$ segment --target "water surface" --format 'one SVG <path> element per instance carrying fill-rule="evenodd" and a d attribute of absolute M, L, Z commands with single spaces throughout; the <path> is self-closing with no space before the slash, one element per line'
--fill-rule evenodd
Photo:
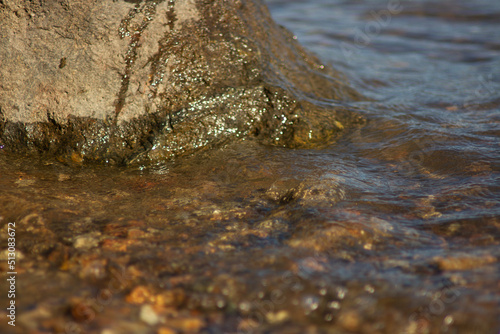
<path fill-rule="evenodd" d="M 103 166 L 79 167 L 0 154 L 0 211 L 3 241 L 7 222 L 15 221 L 18 229 L 18 333 L 163 333 L 190 333 L 498 333 L 500 325 L 500 4 L 497 0 L 414 1 L 267 0 L 274 18 L 296 34 L 298 40 L 348 77 L 352 85 L 371 100 L 348 105 L 367 119 L 366 125 L 348 131 L 339 141 L 323 149 L 299 150 L 263 146 L 249 139 L 158 166 L 122 169 Z M 2 319 L 1 332 L 10 330 Z"/>

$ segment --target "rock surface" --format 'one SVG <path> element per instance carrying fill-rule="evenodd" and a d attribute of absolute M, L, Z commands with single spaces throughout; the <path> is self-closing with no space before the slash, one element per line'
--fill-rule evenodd
<path fill-rule="evenodd" d="M 257 137 L 262 143 L 291 147 L 308 147 L 327 143 L 337 136 L 346 125 L 359 122 L 358 117 L 339 105 L 338 101 L 351 101 L 361 98 L 339 73 L 326 67 L 315 57 L 304 50 L 288 31 L 273 22 L 264 4 L 259 0 L 214 1 L 196 0 L 160 1 L 120 0 L 72 0 L 22 1 L 0 0 L 0 145 L 9 151 L 50 154 L 63 159 L 104 161 L 119 164 L 153 161 L 191 153 L 202 148 L 215 146 L 236 138 Z"/>

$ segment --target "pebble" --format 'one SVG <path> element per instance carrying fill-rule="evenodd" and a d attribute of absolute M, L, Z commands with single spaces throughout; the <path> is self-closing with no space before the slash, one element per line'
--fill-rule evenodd
<path fill-rule="evenodd" d="M 127 234 L 128 236 L 128 238 L 135 239 L 140 238 L 145 236 L 146 234 L 145 232 L 139 229 L 133 228 L 129 230 Z"/>
<path fill-rule="evenodd" d="M 76 249 L 89 249 L 94 247 L 98 247 L 99 241 L 95 236 L 101 235 L 100 234 L 96 234 L 92 235 L 88 234 L 89 235 L 83 235 L 76 238 L 73 245 Z"/>
<path fill-rule="evenodd" d="M 149 325 L 153 326 L 159 323 L 160 322 L 160 318 L 158 315 L 150 305 L 144 305 L 141 307 L 140 314 L 140 318 L 141 320 Z"/>
<path fill-rule="evenodd" d="M 58 176 L 58 181 L 62 182 L 65 181 L 69 180 L 71 178 L 70 175 L 61 173 Z"/>
<path fill-rule="evenodd" d="M 290 317 L 290 313 L 284 310 L 280 310 L 282 311 L 274 312 L 270 312 L 266 313 L 266 318 L 269 323 L 274 324 L 278 324 L 287 321 Z"/>
<path fill-rule="evenodd" d="M 148 287 L 144 286 L 137 286 L 131 291 L 129 295 L 127 295 L 126 300 L 128 303 L 135 304 L 143 304 L 147 302 L 154 302 L 156 298 L 155 297 L 153 292 Z"/>

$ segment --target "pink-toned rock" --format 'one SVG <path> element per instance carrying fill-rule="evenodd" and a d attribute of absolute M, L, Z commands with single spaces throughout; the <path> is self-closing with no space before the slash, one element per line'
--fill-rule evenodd
<path fill-rule="evenodd" d="M 324 144 L 339 134 L 346 124 L 359 122 L 358 117 L 345 110 L 325 106 L 325 100 L 356 100 L 360 96 L 345 84 L 343 76 L 327 67 L 297 44 L 290 33 L 273 22 L 265 6 L 260 0 L 218 1 L 188 0 L 132 1 L 123 0 L 79 1 L 49 0 L 45 1 L 7 0 L 0 3 L 0 145 L 7 150 L 49 153 L 63 160 L 80 163 L 82 159 L 121 163 L 164 159 L 223 143 L 231 139 L 254 136 L 269 144 L 296 147 Z"/>

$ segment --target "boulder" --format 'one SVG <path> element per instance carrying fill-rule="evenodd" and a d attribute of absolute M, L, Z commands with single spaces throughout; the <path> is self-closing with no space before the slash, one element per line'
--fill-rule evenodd
<path fill-rule="evenodd" d="M 346 126 L 360 122 L 360 118 L 342 106 L 344 102 L 358 100 L 362 97 L 348 85 L 346 78 L 300 46 L 289 31 L 274 23 L 265 5 L 259 0 L 0 0 L 0 147 L 9 151 L 42 154 L 75 161 L 95 161 L 119 164 L 154 162 L 221 145 L 230 140 L 255 138 L 265 144 L 296 148 L 323 145 L 335 139 Z"/>

